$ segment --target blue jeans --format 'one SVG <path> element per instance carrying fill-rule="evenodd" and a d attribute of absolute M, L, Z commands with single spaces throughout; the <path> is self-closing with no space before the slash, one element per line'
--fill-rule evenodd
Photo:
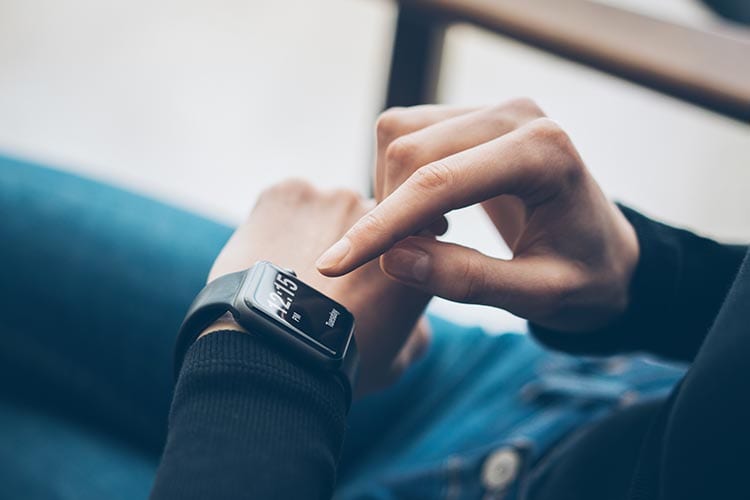
<path fill-rule="evenodd" d="M 212 261 L 233 230 L 229 227 L 143 197 L 82 178 L 0 156 L 0 464 L 2 497 L 29 499 L 130 499 L 147 498 L 165 437 L 172 384 L 171 359 L 174 336 L 189 303 L 202 286 Z M 434 338 L 428 353 L 393 388 L 355 403 L 341 463 L 337 498 L 521 498 L 530 472 L 551 456 L 556 445 L 591 422 L 633 401 L 665 396 L 683 370 L 637 358 L 583 359 L 547 352 L 524 334 L 489 335 L 478 328 L 465 328 L 431 316 Z"/>

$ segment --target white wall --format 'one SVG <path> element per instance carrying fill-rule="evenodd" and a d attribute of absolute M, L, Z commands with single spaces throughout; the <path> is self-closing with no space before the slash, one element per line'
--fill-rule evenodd
<path fill-rule="evenodd" d="M 321 186 L 347 185 L 365 191 L 371 151 L 371 124 L 382 101 L 395 10 L 387 0 L 128 0 L 0 0 L 0 151 L 47 162 L 157 196 L 228 222 L 240 219 L 262 187 L 289 175 L 310 177 Z M 547 112 L 568 129 L 594 174 L 610 193 L 657 216 L 725 238 L 750 240 L 750 164 L 750 128 L 477 30 L 458 25 L 449 33 L 440 99 L 452 103 L 494 103 L 513 96 L 528 95 L 538 99 Z M 477 210 L 454 214 L 450 238 L 501 256 L 505 249 Z M 715 22 L 704 10 L 688 0 L 606 0 L 691 23 Z M 510 321 L 501 312 L 437 302 L 436 311 L 495 328 Z"/>

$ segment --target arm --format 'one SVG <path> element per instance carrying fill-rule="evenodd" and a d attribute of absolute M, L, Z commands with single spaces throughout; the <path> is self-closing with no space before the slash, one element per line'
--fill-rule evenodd
<path fill-rule="evenodd" d="M 573 353 L 596 354 L 610 354 L 623 351 L 647 351 L 668 358 L 691 361 L 704 340 L 747 251 L 747 245 L 724 245 L 681 229 L 674 228 L 652 220 L 629 208 L 621 206 L 621 210 L 636 230 L 640 246 L 640 258 L 631 282 L 629 306 L 622 316 L 607 327 L 584 334 L 568 334 L 531 324 L 531 331 L 543 342 L 551 347 Z"/>
<path fill-rule="evenodd" d="M 269 498 L 321 499 L 330 497 L 335 483 L 336 466 L 345 430 L 345 404 L 344 389 L 333 375 L 304 368 L 290 361 L 251 335 L 234 331 L 221 331 L 204 336 L 193 345 L 187 355 L 176 388 L 169 419 L 168 439 L 151 497 L 155 500 L 222 498 Z"/>
<path fill-rule="evenodd" d="M 346 406 L 344 388 L 336 376 L 321 369 L 309 368 L 279 353 L 259 336 L 247 332 L 227 314 L 208 327 L 189 350 L 180 373 L 171 408 L 167 441 L 152 495 L 153 500 L 171 499 L 240 498 L 318 499 L 331 497 L 335 483 L 337 462 L 344 434 Z M 367 201 L 348 191 L 321 192 L 301 181 L 287 181 L 263 192 L 247 220 L 236 231 L 215 261 L 208 280 L 249 268 L 257 261 L 268 260 L 295 271 L 303 282 L 350 309 L 356 319 L 356 337 L 361 361 L 355 396 L 388 384 L 422 352 L 427 333 L 422 322 L 415 326 L 426 304 L 427 297 L 385 277 L 375 262 L 342 279 L 332 280 L 322 276 L 313 269 L 314 256 L 342 235 L 345 229 L 366 211 Z"/>

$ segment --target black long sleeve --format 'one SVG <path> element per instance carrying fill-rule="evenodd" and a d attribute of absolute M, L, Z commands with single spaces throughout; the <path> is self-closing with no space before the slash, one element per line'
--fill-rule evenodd
<path fill-rule="evenodd" d="M 229 331 L 212 333 L 198 340 L 190 349 L 185 359 L 176 389 L 170 413 L 168 438 L 151 497 L 155 500 L 225 499 L 244 498 L 280 499 L 313 499 L 330 498 L 335 482 L 337 461 L 344 435 L 346 414 L 344 388 L 335 376 L 301 367 L 251 335 Z"/>
<path fill-rule="evenodd" d="M 630 292 L 631 301 L 627 311 L 614 323 L 600 330 L 582 333 L 562 333 L 531 324 L 531 332 L 545 344 L 556 349 L 579 354 L 612 354 L 620 352 L 647 351 L 667 358 L 690 361 L 694 358 L 720 308 L 747 251 L 747 246 L 721 244 L 681 229 L 674 228 L 652 220 L 627 207 L 619 206 L 635 229 L 640 245 L 640 259 L 632 280 Z"/>

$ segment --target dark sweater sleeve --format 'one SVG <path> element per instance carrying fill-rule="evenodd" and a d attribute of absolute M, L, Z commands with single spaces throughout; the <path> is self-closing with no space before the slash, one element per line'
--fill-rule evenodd
<path fill-rule="evenodd" d="M 543 343 L 553 348 L 576 354 L 608 355 L 621 352 L 644 351 L 675 360 L 692 361 L 720 308 L 747 251 L 747 245 L 724 245 L 684 230 L 671 227 L 650 219 L 627 207 L 619 207 L 636 230 L 640 246 L 640 259 L 631 283 L 629 307 L 622 316 L 609 326 L 593 332 L 573 333 L 558 332 L 531 324 L 531 332 Z"/>
<path fill-rule="evenodd" d="M 308 369 L 287 359 L 252 335 L 224 330 L 200 338 L 188 351 L 179 377 L 170 411 L 168 437 L 151 496 L 153 500 L 227 499 L 240 498 L 289 499 L 315 499 L 330 498 L 335 482 L 337 462 L 344 436 L 346 411 L 344 387 L 334 375 Z"/>

